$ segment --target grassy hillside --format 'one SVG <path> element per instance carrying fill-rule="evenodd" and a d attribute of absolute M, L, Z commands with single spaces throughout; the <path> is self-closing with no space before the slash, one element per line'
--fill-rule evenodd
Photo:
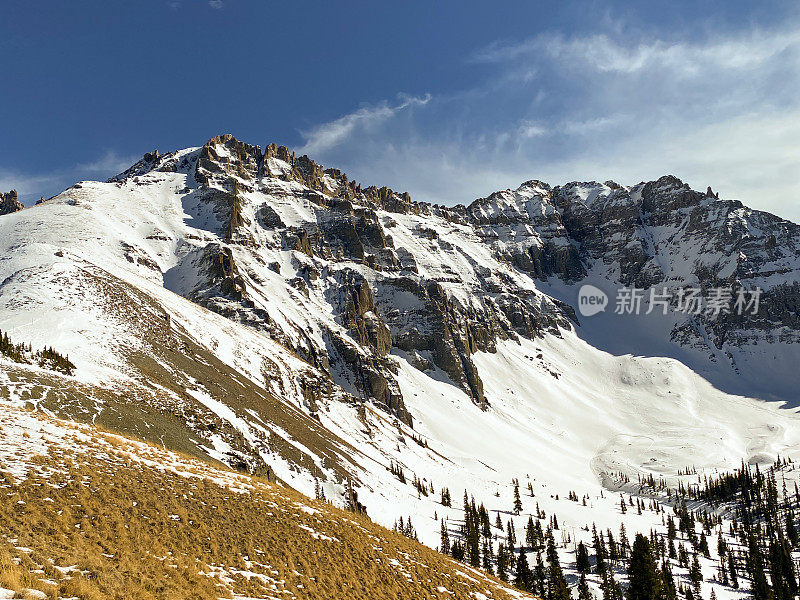
<path fill-rule="evenodd" d="M 196 459 L 82 425 L 52 419 L 0 403 L 0 598 L 11 589 L 18 597 L 99 599 L 216 598 L 378 599 L 421 598 L 519 598 L 524 596 L 423 546 L 376 525 L 365 518 L 311 500 L 287 488 L 209 465 Z"/>

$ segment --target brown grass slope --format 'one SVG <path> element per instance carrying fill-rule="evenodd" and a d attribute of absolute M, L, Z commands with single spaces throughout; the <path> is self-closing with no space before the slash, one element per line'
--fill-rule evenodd
<path fill-rule="evenodd" d="M 0 356 L 0 398 L 24 401 L 64 419 L 100 424 L 112 430 L 210 460 L 205 448 L 214 448 L 213 438 L 221 437 L 237 454 L 223 459 L 229 465 L 239 464 L 253 474 L 275 476 L 262 456 L 272 455 L 323 478 L 314 459 L 319 456 L 337 481 L 355 477 L 352 457 L 359 450 L 326 428 L 311 415 L 310 409 L 302 409 L 282 395 L 273 393 L 271 382 L 281 385 L 285 368 L 264 356 L 261 368 L 262 384 L 223 361 L 197 339 L 158 300 L 139 288 L 94 265 L 81 262 L 74 278 L 60 283 L 60 308 L 69 309 L 88 307 L 113 326 L 115 341 L 107 350 L 122 366 L 120 376 L 100 383 L 85 383 L 81 361 L 73 378 L 32 366 L 14 363 Z M 212 411 L 186 390 L 202 391 L 233 411 L 241 420 L 258 422 L 264 429 L 276 432 L 272 436 L 255 428 L 251 432 L 255 440 L 246 440 L 241 431 Z M 227 320 L 200 307 L 199 312 L 218 324 Z M 14 278 L 31 278 L 36 274 L 18 274 Z"/>
<path fill-rule="evenodd" d="M 0 400 L 0 587 L 33 597 L 130 600 L 168 598 L 374 599 L 445 598 L 518 598 L 527 597 L 428 548 L 378 526 L 367 519 L 306 498 L 292 490 L 120 436 L 13 408 Z"/>

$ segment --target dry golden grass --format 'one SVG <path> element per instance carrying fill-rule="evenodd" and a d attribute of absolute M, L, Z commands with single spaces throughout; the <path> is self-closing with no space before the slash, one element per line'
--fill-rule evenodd
<path fill-rule="evenodd" d="M 308 499 L 293 491 L 258 479 L 219 471 L 193 460 L 94 430 L 91 436 L 94 452 L 71 453 L 65 445 L 49 445 L 47 455 L 36 455 L 27 477 L 15 479 L 0 470 L 0 586 L 11 590 L 38 589 L 53 598 L 140 600 L 186 598 L 201 600 L 227 597 L 366 600 L 401 599 L 473 598 L 474 591 L 495 599 L 510 598 L 500 582 L 478 573 L 404 537 L 377 526 L 365 518 Z M 181 473 L 142 465 L 141 456 L 162 457 L 164 462 L 180 468 Z"/>

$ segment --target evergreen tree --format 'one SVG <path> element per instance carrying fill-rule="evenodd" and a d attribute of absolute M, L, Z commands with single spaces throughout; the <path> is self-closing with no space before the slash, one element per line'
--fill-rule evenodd
<path fill-rule="evenodd" d="M 613 537 L 611 530 L 609 529 L 607 532 L 607 544 L 608 556 L 609 560 L 612 565 L 616 564 L 619 558 L 620 558 L 617 545 Z"/>
<path fill-rule="evenodd" d="M 703 579 L 702 572 L 696 552 L 693 556 L 693 560 L 689 572 L 689 577 L 693 585 L 695 594 L 700 597 L 701 586 Z"/>
<path fill-rule="evenodd" d="M 793 511 L 788 511 L 786 518 L 786 535 L 790 545 L 792 548 L 796 548 L 800 542 L 800 537 L 795 526 L 794 519 L 794 515 Z"/>
<path fill-rule="evenodd" d="M 603 578 L 601 586 L 603 600 L 620 600 L 619 589 L 617 583 L 615 582 L 613 569 L 608 569 L 603 572 Z"/>
<path fill-rule="evenodd" d="M 770 600 L 770 590 L 765 573 L 765 566 L 763 554 L 759 543 L 754 534 L 752 532 L 748 538 L 748 551 L 746 563 L 748 572 L 751 580 L 751 592 L 754 600 Z"/>
<path fill-rule="evenodd" d="M 593 524 L 593 543 L 596 559 L 596 569 L 598 574 L 604 575 L 606 571 L 605 554 L 605 547 L 602 538 L 597 533 L 596 528 Z"/>
<path fill-rule="evenodd" d="M 675 525 L 674 520 L 670 514 L 667 520 L 667 536 L 670 541 L 676 539 L 677 534 Z"/>
<path fill-rule="evenodd" d="M 519 489 L 519 484 L 515 480 L 514 489 L 514 501 L 513 508 L 515 515 L 519 515 L 522 510 L 522 506 Z"/>
<path fill-rule="evenodd" d="M 455 560 L 460 561 L 464 561 L 465 554 L 464 545 L 458 539 L 452 543 L 451 548 L 451 555 Z"/>
<path fill-rule="evenodd" d="M 728 571 L 730 579 L 730 584 L 734 589 L 738 589 L 739 585 L 738 578 L 734 556 L 732 551 L 729 551 L 728 558 Z"/>
<path fill-rule="evenodd" d="M 660 575 L 661 579 L 661 600 L 677 600 L 677 592 L 673 574 L 669 562 L 670 561 L 663 561 Z"/>
<path fill-rule="evenodd" d="M 513 522 L 510 518 L 507 523 L 507 541 L 510 549 L 516 545 L 516 539 Z"/>
<path fill-rule="evenodd" d="M 441 544 L 440 551 L 444 554 L 450 554 L 450 543 L 448 530 L 444 518 L 441 521 L 441 531 L 440 529 Z"/>
<path fill-rule="evenodd" d="M 482 566 L 483 570 L 490 574 L 494 574 L 492 562 L 493 558 L 491 548 L 491 547 L 485 538 L 483 542 L 482 554 L 483 558 L 482 562 Z"/>
<path fill-rule="evenodd" d="M 578 600 L 593 600 L 593 597 L 590 591 L 587 583 L 585 574 L 581 573 L 579 578 L 578 589 Z"/>
<path fill-rule="evenodd" d="M 626 559 L 627 558 L 630 547 L 624 523 L 620 525 L 620 535 L 619 550 L 619 554 L 622 559 Z"/>
<path fill-rule="evenodd" d="M 508 561 L 509 559 L 505 545 L 501 542 L 498 546 L 497 555 L 497 573 L 500 580 L 505 582 L 508 581 L 508 577 L 507 573 L 508 567 Z"/>
<path fill-rule="evenodd" d="M 702 553 L 704 557 L 709 558 L 710 556 L 709 552 L 709 548 L 707 540 L 705 533 L 701 533 L 700 539 L 697 548 L 698 551 Z"/>
<path fill-rule="evenodd" d="M 527 546 L 533 549 L 536 544 L 536 532 L 535 527 L 532 516 L 529 517 L 526 527 L 526 538 L 525 538 Z"/>
<path fill-rule="evenodd" d="M 541 553 L 537 551 L 537 562 L 534 573 L 534 589 L 533 591 L 543 598 L 546 593 L 546 580 L 547 582 L 546 570 L 542 558 Z"/>
<path fill-rule="evenodd" d="M 588 552 L 582 540 L 577 546 L 576 555 L 576 568 L 578 572 L 582 575 L 589 573 L 590 569 L 590 564 L 589 559 Z"/>
<path fill-rule="evenodd" d="M 649 540 L 644 536 L 637 533 L 634 540 L 628 569 L 629 585 L 627 596 L 628 600 L 656 600 L 659 596 L 661 589 L 661 581 L 652 552 Z"/>
<path fill-rule="evenodd" d="M 532 585 L 532 576 L 525 553 L 522 549 L 520 549 L 517 561 L 514 581 L 514 585 L 518 588 L 524 591 L 532 591 L 531 587 Z"/>
<path fill-rule="evenodd" d="M 790 600 L 797 595 L 797 581 L 795 576 L 791 554 L 791 550 L 788 543 L 783 537 L 772 542 L 769 549 L 770 557 L 770 571 L 774 600 Z"/>
<path fill-rule="evenodd" d="M 366 507 L 358 501 L 358 493 L 353 489 L 352 480 L 348 479 L 345 491 L 345 509 L 351 512 L 366 515 L 367 514 Z"/>
<path fill-rule="evenodd" d="M 553 536 L 552 530 L 548 530 L 547 549 L 548 573 L 548 600 L 570 600 L 570 595 L 566 580 L 562 571 Z"/>

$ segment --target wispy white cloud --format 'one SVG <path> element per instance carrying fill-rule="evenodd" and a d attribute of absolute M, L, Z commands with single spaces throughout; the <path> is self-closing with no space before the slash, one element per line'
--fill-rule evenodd
<path fill-rule="evenodd" d="M 110 149 L 95 160 L 43 173 L 22 172 L 18 170 L 0 167 L 0 191 L 4 192 L 15 188 L 22 202 L 26 204 L 32 204 L 42 196 L 47 197 L 54 195 L 81 180 L 104 180 L 123 171 L 136 161 L 140 157 L 134 156 L 122 156 Z"/>
<path fill-rule="evenodd" d="M 513 44 L 495 43 L 476 52 L 472 57 L 476 62 L 503 63 L 514 61 L 537 60 L 544 55 L 563 64 L 574 66 L 582 65 L 603 72 L 635 73 L 648 69 L 664 68 L 679 74 L 696 74 L 708 69 L 751 69 L 787 50 L 796 50 L 800 45 L 800 31 L 792 30 L 778 32 L 753 30 L 733 36 L 724 36 L 703 40 L 679 40 L 673 41 L 654 39 L 637 43 L 618 38 L 614 39 L 605 34 L 598 34 L 585 37 L 567 37 L 562 35 L 544 34 Z"/>
<path fill-rule="evenodd" d="M 615 27 L 588 36 L 542 35 L 515 43 L 497 43 L 477 51 L 468 61 L 491 74 L 468 89 L 435 94 L 435 102 L 420 102 L 417 109 L 398 119 L 403 104 L 368 107 L 306 131 L 304 150 L 329 164 L 340 166 L 358 178 L 412 192 L 418 199 L 444 203 L 464 202 L 534 177 L 556 184 L 571 180 L 612 179 L 628 185 L 670 172 L 703 189 L 708 185 L 753 206 L 800 220 L 800 182 L 796 176 L 800 122 L 800 25 L 785 22 L 781 29 L 713 30 L 703 38 L 632 36 L 627 28 Z"/>
<path fill-rule="evenodd" d="M 328 150 L 343 143 L 359 128 L 368 129 L 395 116 L 399 112 L 414 106 L 423 106 L 431 100 L 431 96 L 427 93 L 424 97 L 401 96 L 398 104 L 392 106 L 385 101 L 375 106 L 364 106 L 349 114 L 300 132 L 304 139 L 304 143 L 300 151 L 304 153 L 316 153 Z"/>
<path fill-rule="evenodd" d="M 117 174 L 125 170 L 139 158 L 131 155 L 125 156 L 121 156 L 116 151 L 108 150 L 96 160 L 85 163 L 76 164 L 73 171 L 83 173 L 98 173 L 103 174 L 108 173 L 112 175 Z"/>
<path fill-rule="evenodd" d="M 225 0 L 207 0 L 206 4 L 211 8 L 217 10 L 225 8 Z M 184 6 L 183 0 L 170 0 L 166 3 L 168 7 L 173 10 L 178 10 Z M 195 5 L 200 4 L 195 0 L 189 0 L 189 4 L 195 3 Z"/>

